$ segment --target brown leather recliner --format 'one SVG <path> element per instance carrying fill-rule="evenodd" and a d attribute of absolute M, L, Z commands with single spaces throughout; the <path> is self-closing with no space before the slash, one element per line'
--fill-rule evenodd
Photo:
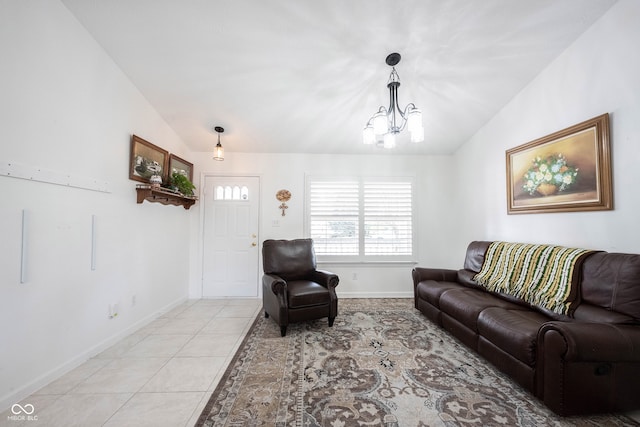
<path fill-rule="evenodd" d="M 337 315 L 337 297 L 335 289 L 339 282 L 339 277 L 335 274 L 325 271 L 316 269 L 316 260 L 312 239 L 297 239 L 293 240 L 264 240 L 262 250 L 264 275 L 262 280 L 263 288 L 263 307 L 266 318 L 271 317 L 280 327 L 282 337 L 286 335 L 287 326 L 292 323 L 318 319 L 328 317 L 329 326 L 331 327 Z"/>

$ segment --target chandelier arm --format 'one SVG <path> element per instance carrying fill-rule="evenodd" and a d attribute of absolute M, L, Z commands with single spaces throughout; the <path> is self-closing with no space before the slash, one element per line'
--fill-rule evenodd
<path fill-rule="evenodd" d="M 403 109 L 405 110 L 399 110 L 399 112 L 402 118 L 406 120 L 407 118 L 407 113 L 410 108 L 412 109 L 416 109 L 417 108 L 414 103 L 410 103 Z"/>
<path fill-rule="evenodd" d="M 386 115 L 388 115 L 388 113 L 386 107 L 382 106 L 380 106 L 378 110 L 374 115 L 370 117 L 365 126 L 373 125 L 372 124 L 375 117 L 378 113 L 382 113 Z"/>

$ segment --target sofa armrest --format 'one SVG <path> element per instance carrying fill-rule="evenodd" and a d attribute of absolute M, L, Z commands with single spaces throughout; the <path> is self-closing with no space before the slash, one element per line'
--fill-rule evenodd
<path fill-rule="evenodd" d="M 634 325 L 573 322 L 560 322 L 552 321 L 541 326 L 538 336 L 538 349 L 536 394 L 555 412 L 563 416 L 593 413 L 626 411 L 640 408 L 640 384 L 637 380 L 640 375 L 640 326 Z"/>
<path fill-rule="evenodd" d="M 329 289 L 335 288 L 339 282 L 339 276 L 333 273 L 323 270 L 315 270 L 311 276 L 311 280 L 316 282 Z"/>
<path fill-rule="evenodd" d="M 419 282 L 427 280 L 444 281 L 448 281 L 453 282 L 457 281 L 457 270 L 447 269 L 441 269 L 427 268 L 415 267 L 412 271 L 412 275 L 414 284 L 414 288 Z"/>
<path fill-rule="evenodd" d="M 540 341 L 538 345 L 544 346 L 545 352 L 550 351 L 554 354 L 560 356 L 566 361 L 587 362 L 607 361 L 611 362 L 624 361 L 640 362 L 640 325 L 575 322 L 554 322 L 545 323 L 541 328 L 538 336 Z M 552 340 L 547 340 L 547 335 L 553 330 L 562 337 L 562 341 Z"/>

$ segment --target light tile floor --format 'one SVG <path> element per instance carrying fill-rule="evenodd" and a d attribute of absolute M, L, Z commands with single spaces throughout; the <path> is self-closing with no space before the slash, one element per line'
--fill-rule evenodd
<path fill-rule="evenodd" d="M 9 409 L 0 415 L 0 427 L 35 426 L 58 427 L 88 427 L 95 426 L 118 427 L 135 426 L 176 427 L 193 426 L 262 306 L 261 300 L 255 299 L 218 300 L 189 300 L 144 327 L 22 401 L 22 405 L 33 404 L 35 420 L 15 421 Z"/>

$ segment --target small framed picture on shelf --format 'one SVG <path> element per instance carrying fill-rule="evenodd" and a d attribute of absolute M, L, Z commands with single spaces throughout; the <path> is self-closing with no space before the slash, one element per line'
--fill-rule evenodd
<path fill-rule="evenodd" d="M 167 179 L 174 173 L 178 173 L 183 175 L 187 177 L 191 183 L 193 181 L 193 164 L 173 154 L 170 154 L 169 163 L 168 174 Z"/>
<path fill-rule="evenodd" d="M 156 175 L 165 176 L 167 167 L 169 154 L 168 151 L 161 148 L 135 135 L 132 135 L 131 142 L 129 178 L 140 182 L 149 183 L 151 177 Z"/>

